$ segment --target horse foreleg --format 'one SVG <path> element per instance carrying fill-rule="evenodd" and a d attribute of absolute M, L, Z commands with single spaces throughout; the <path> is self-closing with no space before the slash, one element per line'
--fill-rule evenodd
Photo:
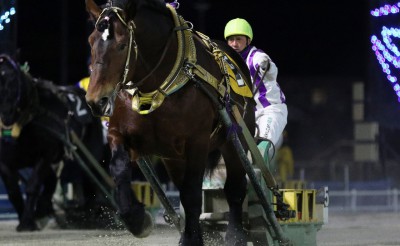
<path fill-rule="evenodd" d="M 186 164 L 182 185 L 179 187 L 180 195 L 180 199 L 185 212 L 185 229 L 180 241 L 180 245 L 191 246 L 204 245 L 199 222 L 199 218 L 201 213 L 202 195 L 202 184 L 207 156 L 207 148 L 196 146 L 187 147 Z"/>
<path fill-rule="evenodd" d="M 54 213 L 52 198 L 56 189 L 57 182 L 57 178 L 55 173 L 49 165 L 47 173 L 48 175 L 44 178 L 43 183 L 43 189 L 40 193 L 37 203 L 35 211 L 35 218 L 39 219 L 44 217 L 53 215 Z"/>
<path fill-rule="evenodd" d="M 238 246 L 239 245 L 247 245 L 247 238 L 246 234 L 243 229 L 243 224 L 242 207 L 246 194 L 246 187 L 247 183 L 245 175 L 245 171 L 241 164 L 239 157 L 236 152 L 233 146 L 227 143 L 222 150 L 227 172 L 227 177 L 226 182 L 224 187 L 224 191 L 226 196 L 229 207 L 229 219 L 228 226 L 225 239 L 227 245 L 231 246 L 232 245 Z"/>
<path fill-rule="evenodd" d="M 44 181 L 48 176 L 51 171 L 50 162 L 45 160 L 41 160 L 36 163 L 33 169 L 30 177 L 26 186 L 25 194 L 26 192 L 25 208 L 22 219 L 17 227 L 17 231 L 30 231 L 39 230 L 39 229 L 35 221 L 35 210 L 37 203 L 40 191 Z"/>
<path fill-rule="evenodd" d="M 19 222 L 21 222 L 24 210 L 24 202 L 20 188 L 18 184 L 19 179 L 17 171 L 12 171 L 4 164 L 6 163 L 1 162 L 0 165 L 0 175 L 2 179 L 6 189 L 9 201 L 10 201 L 18 215 Z"/>
<path fill-rule="evenodd" d="M 118 213 L 120 218 L 124 223 L 127 228 L 134 236 L 141 237 L 145 229 L 144 223 L 145 219 L 145 212 L 144 205 L 138 201 L 131 187 L 132 175 L 132 164 L 130 161 L 129 153 L 124 149 L 122 145 L 118 145 L 112 152 L 112 156 L 110 164 L 110 171 L 113 178 L 116 186 L 115 191 L 115 199 L 118 206 Z"/>

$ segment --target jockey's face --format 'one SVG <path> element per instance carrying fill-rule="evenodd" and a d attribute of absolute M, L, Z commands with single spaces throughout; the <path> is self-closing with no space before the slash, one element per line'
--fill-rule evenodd
<path fill-rule="evenodd" d="M 228 45 L 233 48 L 236 52 L 241 52 L 250 42 L 250 41 L 247 36 L 241 35 L 232 35 L 227 38 Z"/>

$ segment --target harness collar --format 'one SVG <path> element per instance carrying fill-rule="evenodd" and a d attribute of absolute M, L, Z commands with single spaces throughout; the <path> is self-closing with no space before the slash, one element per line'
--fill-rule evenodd
<path fill-rule="evenodd" d="M 219 80 L 197 63 L 196 49 L 193 38 L 193 25 L 189 22 L 185 21 L 182 16 L 178 15 L 174 7 L 167 3 L 166 6 L 171 12 L 175 26 L 161 56 L 159 61 L 149 74 L 147 75 L 138 82 L 126 81 L 129 70 L 129 63 L 132 43 L 135 49 L 136 61 L 138 56 L 138 48 L 133 37 L 135 26 L 133 20 L 126 22 L 119 13 L 123 11 L 122 9 L 115 7 L 104 8 L 96 23 L 96 26 L 105 12 L 111 10 L 115 13 L 121 22 L 129 29 L 130 37 L 130 41 L 127 59 L 125 65 L 125 70 L 121 82 L 118 83 L 114 91 L 114 97 L 122 89 L 132 95 L 132 109 L 136 111 L 140 114 L 148 114 L 160 107 L 166 97 L 180 89 L 191 79 L 196 76 L 216 89 L 222 98 L 226 95 L 230 93 L 230 80 L 236 76 L 232 74 L 232 69 L 233 63 L 226 62 L 231 59 L 222 51 L 218 47 L 209 37 L 199 32 L 195 32 L 202 41 L 205 46 L 214 54 L 215 59 L 223 73 L 223 78 Z M 170 44 L 173 33 L 176 33 L 178 45 L 177 57 L 171 71 L 166 78 L 156 90 L 146 93 L 139 91 L 138 86 L 144 82 L 160 65 Z M 252 97 L 251 91 L 244 96 Z"/>
<path fill-rule="evenodd" d="M 169 4 L 166 4 L 167 8 L 171 11 L 175 26 L 167 43 L 162 56 L 156 66 L 152 69 L 151 73 L 143 78 L 140 82 L 136 83 L 126 91 L 133 96 L 132 101 L 132 109 L 141 114 L 146 114 L 150 113 L 159 107 L 167 96 L 177 91 L 188 82 L 190 78 L 187 75 L 186 70 L 188 69 L 187 64 L 196 64 L 197 61 L 196 56 L 196 51 L 192 35 L 192 31 L 193 25 L 189 22 L 185 21 L 182 17 L 177 14 L 175 8 Z M 159 67 L 169 45 L 173 33 L 176 33 L 178 45 L 177 57 L 171 71 L 161 84 L 158 89 L 151 92 L 145 93 L 138 90 L 137 85 L 146 78 Z"/>

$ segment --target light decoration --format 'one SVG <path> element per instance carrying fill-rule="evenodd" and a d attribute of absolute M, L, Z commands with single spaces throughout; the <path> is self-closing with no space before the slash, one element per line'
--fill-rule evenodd
<path fill-rule="evenodd" d="M 376 9 L 371 11 L 371 15 L 377 17 L 383 16 L 384 15 L 386 16 L 392 14 L 397 14 L 399 12 L 400 2 L 399 3 L 392 5 L 387 4 L 382 7 L 381 6 L 378 10 L 376 7 Z"/>
<path fill-rule="evenodd" d="M 0 31 L 3 31 L 5 29 L 5 25 L 10 23 L 11 21 L 12 15 L 13 17 L 16 13 L 16 11 L 15 7 L 11 7 L 11 8 L 3 13 L 1 13 L 0 18 Z"/>
<path fill-rule="evenodd" d="M 374 52 L 378 61 L 381 66 L 382 70 L 386 75 L 387 80 L 389 81 L 394 91 L 397 96 L 397 99 L 400 103 L 400 87 L 397 76 L 391 71 L 400 70 L 400 52 L 397 46 L 393 42 L 393 38 L 400 38 L 400 29 L 398 28 L 382 26 L 381 33 L 381 39 L 379 39 L 377 35 L 372 35 L 370 40 L 372 45 L 372 49 Z M 390 15 L 394 15 L 399 13 L 400 2 L 393 5 L 386 4 L 378 9 L 373 10 L 370 12 L 372 16 L 377 17 L 384 17 Z"/>

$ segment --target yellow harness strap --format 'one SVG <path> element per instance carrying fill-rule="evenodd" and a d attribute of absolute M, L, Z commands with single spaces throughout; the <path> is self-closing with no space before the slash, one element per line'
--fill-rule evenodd
<path fill-rule="evenodd" d="M 184 30 L 177 30 L 178 51 L 177 58 L 171 72 L 157 90 L 147 93 L 140 92 L 137 88 L 127 92 L 133 95 L 132 102 L 132 109 L 141 114 L 146 114 L 150 113 L 159 107 L 167 96 L 178 90 L 190 80 L 183 69 L 184 61 L 194 64 L 197 62 L 196 57 L 196 51 L 192 35 L 190 28 L 183 18 L 177 14 L 175 9 L 171 5 L 167 4 L 166 5 L 170 10 L 174 20 L 175 26 L 180 27 L 184 27 Z"/>
<path fill-rule="evenodd" d="M 13 138 L 18 138 L 21 132 L 21 128 L 19 124 L 18 123 L 14 123 L 11 127 L 5 127 L 2 121 L 0 119 L 0 138 L 10 136 Z"/>
<path fill-rule="evenodd" d="M 241 72 L 238 65 L 236 63 L 231 57 L 220 49 L 216 44 L 212 42 L 208 36 L 200 32 L 196 31 L 196 33 L 202 40 L 205 45 L 213 52 L 215 59 L 219 65 L 222 72 L 223 72 L 225 78 L 225 82 L 227 85 L 225 89 L 223 81 L 214 86 L 223 96 L 226 91 L 230 92 L 228 88 L 232 87 L 233 91 L 238 94 L 247 97 L 253 97 L 253 94 L 249 85 L 252 82 L 246 81 L 244 76 Z"/>
<path fill-rule="evenodd" d="M 233 60 L 217 47 L 217 45 L 211 41 L 209 37 L 199 32 L 196 32 L 210 51 L 212 51 L 219 66 L 224 75 L 221 82 L 205 69 L 201 65 L 197 64 L 197 59 L 196 50 L 193 38 L 193 32 L 185 20 L 181 16 L 177 14 L 175 9 L 169 4 L 165 5 L 170 9 L 176 27 L 183 27 L 183 29 L 177 30 L 178 52 L 177 57 L 172 70 L 165 80 L 157 90 L 147 93 L 140 92 L 137 88 L 127 91 L 133 96 L 132 101 L 132 109 L 136 111 L 140 114 L 149 114 L 163 104 L 165 97 L 175 92 L 184 86 L 189 80 L 191 74 L 197 76 L 208 83 L 219 92 L 220 95 L 223 96 L 230 91 L 230 83 L 235 92 L 241 95 L 249 97 L 253 96 L 249 87 L 247 86 L 248 82 L 245 81 L 243 89 L 239 90 L 237 85 L 236 76 L 231 66 L 235 66 L 238 71 L 236 63 Z M 231 62 L 227 62 L 228 58 Z M 184 65 L 189 65 L 184 67 Z"/>

